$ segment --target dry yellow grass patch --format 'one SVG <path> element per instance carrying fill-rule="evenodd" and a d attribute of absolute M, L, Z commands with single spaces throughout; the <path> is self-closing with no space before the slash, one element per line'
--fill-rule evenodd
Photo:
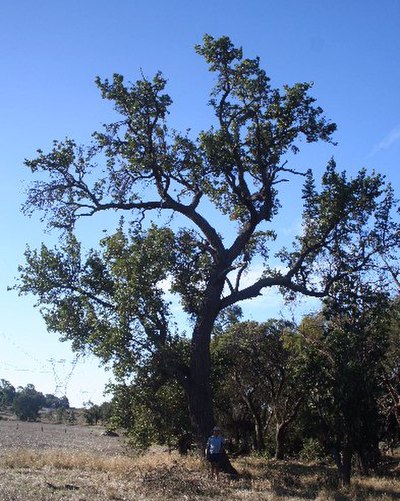
<path fill-rule="evenodd" d="M 331 467 L 293 462 L 266 461 L 258 458 L 241 458 L 233 463 L 240 473 L 239 481 L 232 481 L 223 475 L 219 483 L 209 478 L 207 467 L 200 458 L 193 456 L 183 458 L 174 453 L 156 452 L 130 457 L 119 455 L 108 456 L 87 452 L 71 452 L 59 449 L 49 450 L 27 450 L 11 451 L 0 459 L 0 501 L 40 501 L 44 500 L 99 501 L 108 500 L 123 501 L 290 501 L 311 500 L 324 501 L 386 501 L 400 498 L 400 481 L 393 477 L 373 477 L 365 478 L 355 477 L 350 490 L 337 489 L 334 480 L 335 470 Z"/>
<path fill-rule="evenodd" d="M 87 471 L 112 472 L 116 472 L 127 473 L 132 467 L 132 459 L 122 456 L 98 456 L 91 453 L 50 449 L 43 451 L 31 450 L 27 450 L 19 450 L 9 453 L 7 456 L 0 458 L 0 465 L 9 468 L 18 468 L 39 469 L 47 467 L 70 470 L 75 469 Z"/>
<path fill-rule="evenodd" d="M 59 469 L 77 469 L 87 471 L 93 471 L 113 473 L 124 475 L 143 473 L 143 474 L 152 472 L 156 470 L 169 470 L 178 467 L 188 472 L 192 472 L 205 471 L 205 463 L 197 456 L 180 457 L 176 452 L 169 453 L 163 452 L 149 453 L 132 456 L 118 455 L 97 455 L 92 452 L 85 452 L 67 451 L 63 449 L 49 449 L 42 451 L 25 449 L 10 452 L 5 456 L 0 459 L 0 465 L 9 468 L 33 468 L 38 469 L 48 467 Z"/>
<path fill-rule="evenodd" d="M 293 461 L 269 461 L 254 457 L 240 458 L 232 462 L 240 474 L 240 479 L 234 482 L 224 475 L 218 483 L 210 478 L 208 468 L 204 461 L 195 456 L 180 457 L 176 452 L 169 454 L 160 448 L 155 448 L 145 454 L 134 454 L 126 449 L 122 439 L 112 439 L 101 435 L 101 430 L 77 426 L 68 428 L 46 425 L 42 428 L 39 423 L 4 423 L 0 422 L 0 501 L 235 501 L 299 501 L 303 500 L 330 501 L 387 501 L 400 498 L 400 481 L 396 472 L 399 462 L 396 458 L 389 458 L 382 470 L 386 476 L 363 478 L 355 476 L 350 489 L 338 489 L 336 471 L 332 465 L 309 464 Z"/>

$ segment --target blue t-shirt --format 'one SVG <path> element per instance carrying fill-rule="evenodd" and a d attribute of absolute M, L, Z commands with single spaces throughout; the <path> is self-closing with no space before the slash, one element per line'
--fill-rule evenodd
<path fill-rule="evenodd" d="M 219 435 L 215 436 L 216 435 L 213 435 L 208 439 L 207 444 L 207 449 L 210 455 L 211 454 L 217 454 L 221 452 L 222 452 L 224 441 L 223 437 Z"/>

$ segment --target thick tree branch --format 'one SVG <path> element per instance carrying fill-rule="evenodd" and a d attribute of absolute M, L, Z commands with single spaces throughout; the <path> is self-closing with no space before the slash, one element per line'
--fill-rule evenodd
<path fill-rule="evenodd" d="M 325 297 L 329 289 L 330 282 L 321 290 L 311 290 L 304 286 L 293 283 L 288 275 L 278 275 L 275 277 L 271 277 L 261 278 L 252 285 L 234 293 L 221 299 L 221 310 L 240 301 L 257 297 L 261 294 L 262 289 L 275 286 L 283 287 L 294 292 L 313 297 L 320 298 Z"/>

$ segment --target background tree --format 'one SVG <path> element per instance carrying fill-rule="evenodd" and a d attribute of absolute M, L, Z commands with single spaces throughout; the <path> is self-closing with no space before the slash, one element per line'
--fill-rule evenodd
<path fill-rule="evenodd" d="M 23 388 L 21 387 L 17 389 L 17 392 L 13 402 L 13 407 L 14 411 L 18 418 L 22 421 L 36 421 L 39 415 L 39 410 L 43 407 L 45 403 L 45 399 L 44 395 L 40 392 L 36 391 L 35 386 L 29 383 L 27 386 Z"/>
<path fill-rule="evenodd" d="M 62 397 L 58 397 L 52 394 L 46 394 L 45 397 L 45 401 L 44 406 L 53 409 L 61 408 L 64 409 L 68 409 L 69 407 L 69 403 L 68 399 L 65 395 Z"/>
<path fill-rule="evenodd" d="M 325 435 L 323 441 L 331 450 L 337 463 L 343 484 L 350 484 L 352 460 L 354 454 L 358 454 L 364 471 L 375 465 L 380 456 L 378 444 L 380 435 L 381 421 L 378 404 L 382 393 L 382 363 L 386 354 L 388 338 L 388 296 L 375 289 L 375 285 L 363 283 L 360 277 L 348 275 L 347 280 L 334 287 L 325 303 L 321 316 L 307 319 L 301 325 L 301 331 L 312 351 L 312 356 L 316 357 L 320 372 L 315 390 L 310 394 L 311 405 L 321 421 L 319 428 Z"/>
<path fill-rule="evenodd" d="M 214 38 L 207 34 L 196 50 L 205 59 L 217 79 L 209 103 L 215 114 L 214 125 L 195 139 L 168 128 L 167 117 L 172 100 L 165 91 L 166 81 L 162 74 L 126 85 L 122 76 L 115 73 L 112 81 L 96 79 L 103 97 L 112 101 L 121 119 L 93 135 L 94 142 L 85 149 L 70 139 L 56 143 L 47 155 L 39 149 L 37 158 L 25 162 L 38 177 L 28 194 L 24 212 L 43 210 L 51 227 L 71 231 L 77 221 L 107 211 L 121 211 L 130 216 L 135 231 L 149 219 L 158 217 L 162 228 L 152 230 L 156 240 L 170 228 L 170 247 L 159 247 L 162 256 L 167 256 L 164 271 L 184 310 L 192 320 L 191 351 L 188 366 L 171 366 L 171 350 L 163 350 L 175 334 L 170 322 L 168 305 L 161 293 L 160 278 L 154 279 L 153 261 L 147 258 L 142 269 L 144 293 L 139 290 L 137 268 L 131 283 L 131 270 L 120 262 L 117 272 L 129 285 L 121 299 L 110 270 L 94 252 L 82 263 L 75 254 L 76 246 L 63 246 L 61 251 L 51 252 L 45 247 L 38 253 L 27 252 L 27 265 L 21 269 L 20 291 L 37 294 L 50 329 L 58 331 L 77 348 L 89 347 L 106 360 L 122 358 L 126 369 L 132 361 L 132 373 L 143 346 L 150 338 L 151 349 L 167 355 L 165 366 L 175 371 L 187 395 L 191 420 L 199 441 L 204 442 L 214 422 L 210 377 L 211 363 L 209 346 L 214 325 L 222 310 L 243 300 L 257 297 L 265 288 L 276 286 L 286 291 L 320 297 L 325 296 L 332 284 L 353 269 L 368 267 L 378 253 L 381 257 L 393 244 L 392 193 L 379 175 L 368 176 L 363 170 L 352 181 L 337 172 L 334 163 L 330 162 L 318 193 L 310 171 L 307 175 L 303 195 L 304 203 L 303 234 L 295 241 L 291 250 L 283 249 L 278 254 L 281 262 L 271 257 L 278 245 L 274 218 L 279 211 L 278 187 L 292 176 L 304 174 L 289 166 L 290 157 L 299 151 L 300 142 L 330 141 L 336 125 L 327 121 L 309 93 L 312 84 L 300 83 L 280 89 L 273 88 L 258 59 L 244 59 L 242 49 L 234 46 L 228 37 Z M 256 257 L 262 257 L 264 269 L 250 286 L 242 278 Z M 129 264 L 135 263 L 136 255 L 128 255 Z M 121 242 L 124 238 L 120 232 L 116 238 Z M 361 227 L 364 239 L 358 241 Z"/>
<path fill-rule="evenodd" d="M 85 407 L 83 414 L 85 420 L 87 424 L 91 426 L 99 424 L 98 423 L 102 417 L 101 409 L 100 406 L 90 401 L 84 403 L 84 407 Z"/>
<path fill-rule="evenodd" d="M 295 331 L 294 325 L 288 321 L 278 320 L 270 320 L 264 323 L 246 322 L 237 323 L 224 334 L 217 336 L 212 344 L 212 352 L 216 367 L 214 373 L 216 389 L 216 408 L 222 407 L 233 415 L 237 405 L 244 404 L 253 423 L 255 449 L 261 451 L 265 449 L 266 436 L 270 431 L 271 424 L 275 427 L 274 440 L 275 458 L 283 459 L 285 438 L 290 425 L 295 419 L 309 387 L 308 368 L 302 365 L 302 358 L 296 351 L 291 349 L 290 339 Z M 231 403 L 226 407 L 225 400 Z"/>
<path fill-rule="evenodd" d="M 4 379 L 0 379 L 0 409 L 3 409 L 7 407 L 12 405 L 15 397 L 16 395 L 16 391 L 13 385 L 8 381 Z"/>
<path fill-rule="evenodd" d="M 383 364 L 383 384 L 387 391 L 384 403 L 386 409 L 386 413 L 389 423 L 393 417 L 397 423 L 397 436 L 400 431 L 400 342 L 400 296 L 397 296 L 391 304 L 388 331 L 388 349 Z"/>

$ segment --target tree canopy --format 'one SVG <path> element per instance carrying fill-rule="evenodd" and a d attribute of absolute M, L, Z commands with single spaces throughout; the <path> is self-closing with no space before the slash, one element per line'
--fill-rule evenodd
<path fill-rule="evenodd" d="M 210 371 L 210 338 L 218 317 L 231 306 L 260 295 L 265 288 L 276 286 L 285 293 L 324 297 L 335 283 L 356 270 L 382 280 L 381 260 L 397 250 L 400 236 L 393 190 L 381 175 L 361 170 L 352 178 L 337 170 L 334 160 L 329 160 L 319 188 L 311 171 L 302 172 L 290 167 L 291 154 L 298 154 L 302 142 L 331 141 L 336 125 L 328 120 L 311 95 L 312 83 L 299 83 L 274 89 L 258 58 L 248 59 L 226 36 L 216 39 L 207 34 L 196 50 L 216 76 L 209 103 L 215 114 L 214 125 L 195 136 L 173 130 L 167 122 L 172 99 L 166 92 L 166 79 L 160 71 L 152 79 L 144 78 L 129 84 L 117 73 L 111 80 L 95 79 L 103 98 L 111 101 L 121 119 L 94 133 L 92 143 L 82 147 L 72 139 L 56 141 L 48 154 L 39 149 L 36 158 L 25 162 L 37 179 L 29 189 L 24 212 L 42 211 L 50 228 L 62 230 L 60 249 L 26 250 L 27 264 L 21 268 L 20 292 L 36 294 L 50 329 L 59 332 L 78 349 L 89 347 L 104 360 L 113 360 L 118 375 L 131 376 L 143 357 L 154 357 L 166 374 L 179 380 L 187 395 L 191 420 L 199 440 L 204 441 L 214 423 Z M 294 176 L 304 176 L 302 232 L 289 248 L 274 249 L 278 229 L 273 221 L 280 208 L 279 186 Z M 82 256 L 79 243 L 72 233 L 76 222 L 106 211 L 120 211 L 129 222 L 101 242 L 100 248 Z M 166 283 L 192 321 L 191 348 L 187 358 L 177 348 L 181 332 L 173 325 L 171 308 L 165 296 Z M 243 279 L 255 258 L 262 260 L 263 269 L 251 285 Z M 223 216 L 223 231 L 213 215 L 217 213 Z"/>
<path fill-rule="evenodd" d="M 17 392 L 13 401 L 13 408 L 15 413 L 20 420 L 25 421 L 30 420 L 35 421 L 38 417 L 39 411 L 45 404 L 46 400 L 44 396 L 41 392 L 36 391 L 35 386 L 29 383 L 26 387 L 22 388 Z"/>

